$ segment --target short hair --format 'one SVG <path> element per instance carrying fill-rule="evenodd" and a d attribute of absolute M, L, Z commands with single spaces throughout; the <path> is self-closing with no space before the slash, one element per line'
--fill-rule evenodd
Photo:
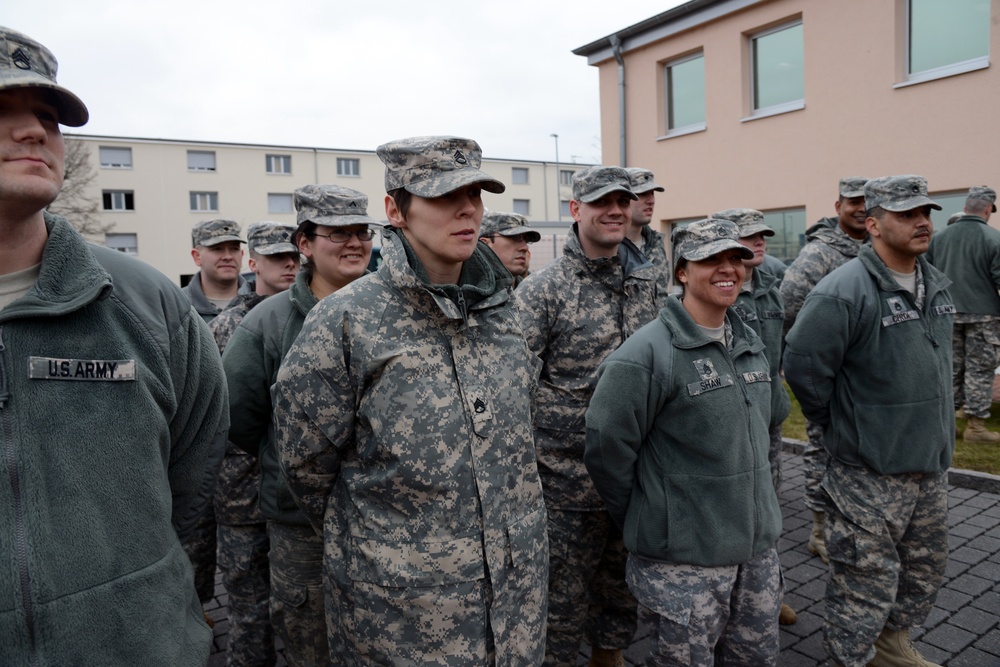
<path fill-rule="evenodd" d="M 883 220 L 887 211 L 883 207 L 879 206 L 875 206 L 866 210 L 866 217 L 872 217 L 878 220 Z"/>
<path fill-rule="evenodd" d="M 414 195 L 404 188 L 398 188 L 392 190 L 387 193 L 394 201 L 398 210 L 405 220 L 407 216 L 413 196 Z"/>
<path fill-rule="evenodd" d="M 977 198 L 969 197 L 965 200 L 964 210 L 970 214 L 975 215 L 980 215 L 992 209 L 993 203 L 987 200 Z"/>
<path fill-rule="evenodd" d="M 313 238 L 318 227 L 316 223 L 309 220 L 303 220 L 293 233 L 291 239 L 293 244 L 298 248 L 300 237 Z M 306 271 L 311 278 L 313 268 L 310 259 L 300 254 L 300 264 L 301 270 Z"/>

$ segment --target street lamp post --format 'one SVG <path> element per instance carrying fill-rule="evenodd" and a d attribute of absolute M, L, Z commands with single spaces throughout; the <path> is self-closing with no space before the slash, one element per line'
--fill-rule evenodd
<path fill-rule="evenodd" d="M 553 133 L 550 136 L 554 138 L 555 146 L 555 172 L 557 203 L 557 219 L 561 224 L 561 179 L 559 159 L 558 148 L 558 134 Z"/>

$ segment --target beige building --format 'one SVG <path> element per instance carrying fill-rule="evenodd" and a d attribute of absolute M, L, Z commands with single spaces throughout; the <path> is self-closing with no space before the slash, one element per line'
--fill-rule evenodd
<path fill-rule="evenodd" d="M 659 196 L 656 214 L 664 232 L 674 224 L 732 206 L 762 209 L 777 232 L 768 252 L 787 259 L 797 254 L 807 225 L 833 213 L 840 177 L 916 173 L 927 177 L 931 193 L 945 208 L 933 214 L 935 225 L 943 225 L 951 212 L 960 210 L 969 186 L 985 184 L 1000 190 L 1000 138 L 994 115 L 1000 107 L 1000 72 L 990 65 L 990 53 L 1000 51 L 1000 0 L 694 0 L 574 50 L 599 69 L 603 161 L 650 168 L 667 191 Z"/>
<path fill-rule="evenodd" d="M 369 195 L 369 214 L 377 220 L 384 220 L 384 168 L 374 151 L 183 141 L 68 134 L 66 139 L 83 141 L 96 176 L 88 187 L 87 196 L 100 203 L 99 222 L 113 225 L 104 243 L 145 260 L 182 285 L 197 270 L 191 258 L 191 227 L 199 221 L 222 217 L 236 220 L 245 228 L 251 222 L 266 220 L 295 223 L 292 191 L 308 183 L 333 183 L 353 188 Z M 502 195 L 486 194 L 484 200 L 489 209 L 522 212 L 546 236 L 533 249 L 533 269 L 551 260 L 562 246 L 559 237 L 569 224 L 568 205 L 572 173 L 589 165 L 484 158 L 483 169 L 508 186 Z"/>

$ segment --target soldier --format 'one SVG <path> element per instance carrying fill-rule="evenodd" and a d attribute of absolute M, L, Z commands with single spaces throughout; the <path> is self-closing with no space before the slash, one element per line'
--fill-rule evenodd
<path fill-rule="evenodd" d="M 768 429 L 772 384 L 764 345 L 733 308 L 744 278 L 744 263 L 756 257 L 738 241 L 738 226 L 727 220 L 706 219 L 674 231 L 675 282 L 682 286 L 683 297 L 670 296 L 658 317 L 623 343 L 601 366 L 597 386 L 586 415 L 586 465 L 615 522 L 623 530 L 628 548 L 628 585 L 638 600 L 645 626 L 655 629 L 646 665 L 774 665 L 779 651 L 778 611 L 782 588 L 776 544 L 781 526 L 780 508 L 770 480 Z"/>
<path fill-rule="evenodd" d="M 865 177 L 846 177 L 839 181 L 839 197 L 835 205 L 838 218 L 823 218 L 806 231 L 807 243 L 788 268 L 781 282 L 781 294 L 784 304 L 784 331 L 787 336 L 807 295 L 823 277 L 857 255 L 866 238 L 864 193 Z M 820 489 L 820 483 L 826 466 L 827 456 L 822 444 L 822 427 L 806 420 L 808 440 L 803 457 L 806 464 L 805 502 L 814 517 L 807 549 L 827 563 L 826 547 L 823 536 L 825 513 L 825 500 Z"/>
<path fill-rule="evenodd" d="M 208 330 L 176 285 L 145 263 L 109 249 L 87 244 L 66 219 L 44 211 L 62 190 L 66 151 L 59 124 L 80 127 L 89 120 L 84 102 L 56 83 L 57 61 L 47 48 L 19 32 L 0 26 L 0 267 L 0 442 L 6 454 L 0 458 L 0 601 L 0 664 L 7 666 L 48 665 L 206 665 L 213 635 L 204 622 L 188 562 L 180 543 L 209 501 L 228 426 L 226 388 L 219 357 Z"/>
<path fill-rule="evenodd" d="M 192 258 L 199 268 L 183 291 L 188 297 L 192 305 L 206 323 L 210 323 L 221 311 L 233 304 L 238 293 L 252 293 L 251 288 L 240 273 L 243 255 L 240 225 L 233 220 L 216 219 L 196 223 L 192 230 Z"/>
<path fill-rule="evenodd" d="M 866 224 L 872 244 L 861 247 L 859 255 L 826 277 L 811 292 L 786 340 L 784 370 L 807 418 L 824 427 L 823 443 L 831 458 L 821 486 L 829 497 L 826 540 L 830 566 L 825 605 L 824 644 L 835 663 L 848 667 L 867 665 L 932 666 L 911 645 L 909 629 L 923 622 L 942 583 L 948 558 L 946 474 L 954 448 L 950 342 L 955 307 L 947 288 L 950 280 L 921 257 L 931 241 L 930 209 L 941 209 L 927 195 L 927 180 L 915 175 L 876 178 L 865 184 Z"/>
<path fill-rule="evenodd" d="M 505 186 L 480 170 L 481 150 L 475 141 L 454 137 L 420 137 L 389 142 L 376 149 L 385 170 L 387 227 L 383 239 L 383 263 L 375 273 L 317 304 L 284 360 L 273 389 L 280 461 L 291 493 L 324 541 L 331 651 L 349 665 L 477 664 L 538 665 L 542 659 L 547 585 L 545 515 L 530 429 L 530 409 L 536 369 L 521 332 L 512 297 L 513 278 L 496 256 L 477 240 L 483 213 L 482 191 L 501 193 Z"/>
<path fill-rule="evenodd" d="M 658 292 L 664 299 L 669 292 L 670 278 L 670 264 L 666 254 L 664 235 L 651 227 L 655 202 L 655 192 L 664 192 L 665 188 L 655 183 L 653 173 L 649 170 L 641 168 L 627 168 L 632 191 L 638 198 L 631 203 L 631 222 L 625 234 L 641 251 L 654 266 Z"/>
<path fill-rule="evenodd" d="M 228 441 L 214 497 L 214 509 L 218 524 L 218 564 L 228 596 L 228 635 L 227 664 L 231 667 L 270 667 L 275 661 L 274 635 L 269 615 L 270 581 L 268 560 L 269 544 L 265 519 L 258 506 L 260 471 L 255 458 Z M 299 269 L 299 251 L 291 241 L 295 226 L 272 222 L 250 224 L 247 234 L 251 270 L 256 274 L 255 293 L 238 295 L 235 304 L 225 310 L 209 324 L 221 355 L 225 349 L 236 328 L 251 309 L 268 296 L 282 292 L 290 285 Z"/>
<path fill-rule="evenodd" d="M 515 287 L 527 276 L 529 269 L 530 254 L 529 245 L 538 242 L 542 236 L 537 231 L 530 229 L 527 217 L 514 213 L 491 212 L 484 214 L 478 238 L 490 247 L 515 279 Z"/>
<path fill-rule="evenodd" d="M 367 214 L 367 198 L 362 192 L 334 185 L 306 185 L 293 193 L 299 226 L 293 238 L 305 261 L 291 288 L 265 301 L 247 315 L 237 328 L 222 358 L 230 388 L 231 417 L 236 426 L 229 435 L 232 442 L 259 460 L 260 469 L 259 506 L 266 520 L 270 545 L 270 615 L 275 631 L 285 645 L 285 657 L 292 667 L 330 664 L 331 660 L 323 598 L 322 565 L 323 543 L 304 513 L 294 503 L 279 468 L 270 387 L 274 384 L 280 364 L 299 332 L 308 313 L 319 301 L 365 275 L 371 254 L 374 222 Z"/>
<path fill-rule="evenodd" d="M 953 375 L 954 404 L 958 418 L 968 418 L 967 427 L 962 435 L 967 442 L 999 442 L 1000 434 L 987 429 L 984 421 L 990 417 L 994 378 L 1000 350 L 1000 232 L 988 225 L 991 213 L 996 211 L 996 192 L 984 185 L 970 188 L 964 207 L 964 215 L 933 237 L 926 259 L 951 279 L 956 309 L 953 343 L 954 364 Z"/>
<path fill-rule="evenodd" d="M 636 626 L 636 603 L 624 582 L 626 553 L 621 533 L 613 523 L 584 466 L 584 416 L 597 379 L 597 368 L 604 358 L 657 313 L 656 272 L 639 250 L 625 235 L 630 223 L 632 194 L 629 174 L 623 168 L 596 166 L 575 173 L 570 211 L 575 222 L 561 257 L 528 278 L 516 292 L 527 343 L 542 364 L 534 418 L 534 438 L 549 517 L 548 529 L 551 552 L 545 665 L 575 665 L 582 638 L 591 645 L 591 665 L 623 665 L 622 650 L 630 645 Z"/>

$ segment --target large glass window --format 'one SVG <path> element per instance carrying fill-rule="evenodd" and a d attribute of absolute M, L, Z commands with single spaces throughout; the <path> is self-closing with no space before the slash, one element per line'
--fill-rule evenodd
<path fill-rule="evenodd" d="M 988 66 L 990 21 L 990 0 L 908 0 L 908 39 L 907 72 L 909 81 L 926 80 Z"/>
<path fill-rule="evenodd" d="M 665 66 L 666 86 L 667 128 L 668 132 L 680 130 L 695 130 L 704 128 L 706 119 L 705 96 L 705 63 L 703 54 L 699 53 L 670 63 Z"/>
<path fill-rule="evenodd" d="M 754 35 L 751 39 L 752 112 L 793 110 L 802 106 L 804 95 L 803 27 L 800 21 Z"/>
<path fill-rule="evenodd" d="M 100 167 L 105 168 L 132 169 L 132 152 L 130 147 L 99 147 L 99 148 Z"/>
<path fill-rule="evenodd" d="M 939 231 L 946 226 L 948 218 L 954 213 L 963 211 L 968 194 L 967 189 L 959 192 L 935 193 L 930 194 L 930 198 L 943 207 L 941 211 L 931 210 L 931 216 L 935 232 Z"/>
<path fill-rule="evenodd" d="M 767 254 L 774 256 L 787 263 L 795 258 L 805 243 L 806 213 L 804 208 L 793 208 L 764 212 L 764 223 L 775 231 L 775 236 L 767 238 Z"/>

